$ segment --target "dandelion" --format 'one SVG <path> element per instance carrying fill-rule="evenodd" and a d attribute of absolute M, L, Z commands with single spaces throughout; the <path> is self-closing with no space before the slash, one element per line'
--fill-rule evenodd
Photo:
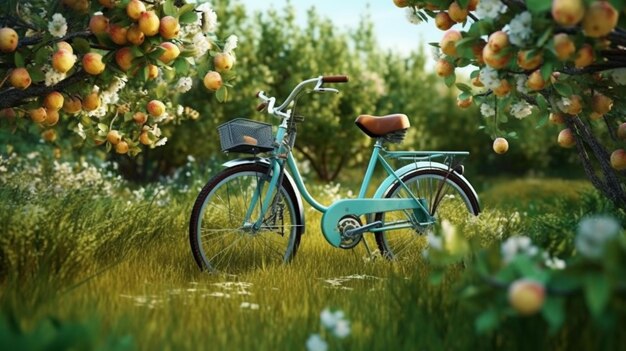
<path fill-rule="evenodd" d="M 607 243 L 616 237 L 617 237 L 622 228 L 618 222 L 613 218 L 608 216 L 596 216 L 584 218 L 579 224 L 575 241 L 575 247 L 580 254 L 591 259 L 597 259 L 603 256 Z"/>
<path fill-rule="evenodd" d="M 480 105 L 480 111 L 483 116 L 487 118 L 490 117 L 495 116 L 496 111 L 495 110 L 493 107 L 488 104 L 484 103 Z"/>
<path fill-rule="evenodd" d="M 65 19 L 61 13 L 55 13 L 52 17 L 52 21 L 48 25 L 48 30 L 53 37 L 61 38 L 66 35 L 68 27 Z"/>
<path fill-rule="evenodd" d="M 178 80 L 178 81 L 175 86 L 175 89 L 177 92 L 184 93 L 190 90 L 192 86 L 193 83 L 191 78 L 189 77 L 183 77 Z M 182 110 L 182 105 L 181 108 Z"/>
<path fill-rule="evenodd" d="M 515 16 L 511 21 L 509 25 L 509 41 L 514 45 L 521 47 L 525 46 L 525 45 L 532 36 L 532 18 L 531 14 L 527 10 Z"/>
<path fill-rule="evenodd" d="M 516 237 L 512 237 L 506 240 L 501 246 L 501 254 L 506 265 L 511 262 L 519 255 L 535 256 L 538 252 L 538 248 L 532 244 L 532 240 L 526 236 L 518 236 Z"/>
<path fill-rule="evenodd" d="M 416 25 L 421 23 L 423 21 L 422 20 L 418 15 L 416 10 L 412 7 L 407 7 L 406 10 L 406 17 L 409 22 Z"/>
<path fill-rule="evenodd" d="M 488 19 L 496 19 L 500 14 L 505 13 L 507 9 L 506 5 L 499 0 L 481 0 L 478 5 L 476 9 L 476 14 L 479 18 Z"/>
<path fill-rule="evenodd" d="M 226 40 L 224 46 L 223 52 L 226 53 L 233 54 L 234 49 L 238 48 L 237 47 L 238 41 L 238 37 L 235 35 L 230 35 Z"/>
<path fill-rule="evenodd" d="M 327 351 L 328 349 L 328 345 L 322 338 L 319 334 L 313 334 L 307 339 L 306 343 L 306 347 L 308 351 Z"/>
<path fill-rule="evenodd" d="M 515 118 L 522 119 L 532 114 L 532 107 L 529 103 L 524 100 L 520 100 L 520 101 L 512 105 L 510 112 Z"/>

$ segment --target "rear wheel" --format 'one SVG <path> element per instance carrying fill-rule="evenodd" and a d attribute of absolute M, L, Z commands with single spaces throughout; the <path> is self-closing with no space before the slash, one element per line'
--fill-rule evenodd
<path fill-rule="evenodd" d="M 435 222 L 439 223 L 443 220 L 447 220 L 453 224 L 457 224 L 467 220 L 471 217 L 479 214 L 480 210 L 478 200 L 469 186 L 457 175 L 446 170 L 432 169 L 422 169 L 406 174 L 401 180 L 407 186 L 406 190 L 398 180 L 390 186 L 385 193 L 385 198 L 411 198 L 411 193 L 415 198 L 423 199 L 431 216 L 435 216 Z M 433 230 L 435 224 L 420 225 L 414 211 L 394 211 L 375 214 L 375 220 L 381 221 L 386 225 L 396 222 L 403 222 L 410 221 L 414 227 L 376 233 L 376 241 L 383 256 L 391 260 L 401 261 L 414 259 L 420 255 L 425 245 L 425 239 L 420 239 Z"/>
<path fill-rule="evenodd" d="M 300 240 L 300 232 L 297 227 L 297 198 L 286 179 L 275 194 L 275 205 L 268 209 L 259 229 L 254 229 L 253 224 L 259 218 L 261 203 L 266 194 L 271 175 L 267 166 L 255 164 L 247 164 L 226 169 L 208 182 L 200 193 L 194 205 L 190 220 L 189 237 L 193 255 L 200 268 L 216 273 L 238 274 L 250 269 L 261 268 L 290 261 L 295 256 Z M 246 221 L 246 214 L 256 192 L 260 199 L 252 210 L 251 216 Z"/>

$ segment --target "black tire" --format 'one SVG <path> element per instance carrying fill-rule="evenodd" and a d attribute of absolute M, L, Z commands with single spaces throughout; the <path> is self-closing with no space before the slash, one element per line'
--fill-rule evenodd
<path fill-rule="evenodd" d="M 478 215 L 480 211 L 479 203 L 473 191 L 457 174 L 438 169 L 418 169 L 406 175 L 401 178 L 416 198 L 421 198 L 426 200 L 430 214 L 435 217 L 437 222 L 448 220 L 453 224 L 468 220 L 472 216 Z M 433 230 L 433 225 L 421 226 L 417 225 L 411 228 L 376 233 L 375 237 L 381 254 L 388 259 L 397 261 L 414 260 L 422 251 L 425 246 L 425 239 L 420 239 Z M 396 212 L 380 213 L 375 214 L 375 220 L 385 222 L 410 219 L 416 222 L 413 211 L 394 211 Z M 384 198 L 405 197 L 410 197 L 408 191 L 397 181 L 389 186 L 385 193 Z"/>
<path fill-rule="evenodd" d="M 300 241 L 301 231 L 296 227 L 299 213 L 298 200 L 288 181 L 285 178 L 279 192 L 278 204 L 275 213 L 267 212 L 262 226 L 257 232 L 248 227 L 244 229 L 243 221 L 250 199 L 257 189 L 257 185 L 260 181 L 269 179 L 269 166 L 260 164 L 243 164 L 226 169 L 214 177 L 204 186 L 195 202 L 190 219 L 189 236 L 193 256 L 201 270 L 207 270 L 213 273 L 238 274 L 251 269 L 263 268 L 279 263 L 289 262 L 296 254 Z M 259 206 L 255 206 L 254 213 L 260 208 L 260 200 Z M 267 190 L 262 190 L 263 196 Z"/>

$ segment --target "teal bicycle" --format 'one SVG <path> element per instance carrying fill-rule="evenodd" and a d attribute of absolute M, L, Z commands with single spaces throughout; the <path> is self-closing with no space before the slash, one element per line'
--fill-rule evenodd
<path fill-rule="evenodd" d="M 271 124 L 245 119 L 235 119 L 218 127 L 222 150 L 226 152 L 243 153 L 251 156 L 230 161 L 224 164 L 225 169 L 213 177 L 202 189 L 194 205 L 190 220 L 189 235 L 192 253 L 200 269 L 216 273 L 236 274 L 252 269 L 288 262 L 294 258 L 305 230 L 305 212 L 302 199 L 322 213 L 321 230 L 326 241 L 335 248 L 351 249 L 362 241 L 371 253 L 365 236 L 373 236 L 381 255 L 390 260 L 410 260 L 420 254 L 419 238 L 429 233 L 444 219 L 453 222 L 464 220 L 480 212 L 478 197 L 472 186 L 464 176 L 461 161 L 469 152 L 411 151 L 391 151 L 386 149 L 386 144 L 402 142 L 410 125 L 406 115 L 398 114 L 379 117 L 366 115 L 359 116 L 354 123 L 374 141 L 373 149 L 357 198 L 339 200 L 327 206 L 318 202 L 307 190 L 292 152 L 297 137 L 296 126 L 305 120 L 294 113 L 298 98 L 304 93 L 326 93 L 339 91 L 324 85 L 332 83 L 344 83 L 348 81 L 347 76 L 321 76 L 300 82 L 282 103 L 276 107 L 276 99 L 260 92 L 256 95 L 262 102 L 258 109 L 278 118 L 281 123 L 274 129 Z M 376 167 L 381 167 L 388 175 L 377 187 L 372 196 L 366 196 Z M 392 161 L 404 164 L 398 168 L 390 166 Z"/>

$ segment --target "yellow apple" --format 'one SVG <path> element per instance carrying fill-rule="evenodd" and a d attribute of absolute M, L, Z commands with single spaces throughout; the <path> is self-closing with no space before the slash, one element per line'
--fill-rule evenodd
<path fill-rule="evenodd" d="M 68 72 L 74 65 L 76 61 L 76 56 L 71 52 L 65 49 L 60 49 L 54 53 L 52 57 L 52 66 L 57 72 L 64 73 Z"/>
<path fill-rule="evenodd" d="M 50 93 L 44 98 L 43 105 L 43 106 L 49 110 L 53 110 L 57 111 L 63 107 L 64 102 L 64 98 L 62 94 L 56 91 L 54 91 Z"/>
<path fill-rule="evenodd" d="M 162 54 L 160 55 L 158 59 L 162 62 L 166 64 L 170 63 L 172 61 L 178 57 L 180 53 L 180 49 L 179 48 L 176 44 L 169 42 L 164 42 L 159 45 L 164 49 L 164 50 Z"/>
<path fill-rule="evenodd" d="M 576 145 L 576 140 L 571 129 L 567 128 L 562 130 L 561 130 L 559 134 L 558 135 L 557 141 L 560 146 L 566 148 L 571 148 Z"/>
<path fill-rule="evenodd" d="M 584 16 L 582 23 L 583 31 L 586 36 L 595 38 L 604 37 L 613 31 L 617 24 L 618 20 L 618 11 L 607 1 L 594 1 L 587 10 Z"/>
<path fill-rule="evenodd" d="M 497 88 L 493 89 L 493 92 L 496 96 L 501 97 L 508 95 L 511 90 L 511 86 L 509 82 L 505 79 L 500 80 L 500 84 Z"/>
<path fill-rule="evenodd" d="M 133 115 L 133 119 L 136 124 L 140 126 L 141 126 L 147 122 L 148 118 L 148 117 L 145 113 L 141 112 L 137 112 Z"/>
<path fill-rule="evenodd" d="M 157 100 L 152 100 L 147 104 L 146 108 L 149 114 L 154 117 L 158 117 L 162 115 L 165 111 L 165 106 L 161 101 Z"/>
<path fill-rule="evenodd" d="M 146 67 L 148 67 L 148 79 L 153 79 L 157 77 L 158 77 L 159 73 L 158 67 L 156 65 L 150 64 Z"/>
<path fill-rule="evenodd" d="M 215 55 L 214 60 L 214 66 L 216 71 L 220 72 L 224 72 L 228 71 L 233 67 L 234 63 L 234 59 L 232 55 L 228 53 L 219 53 Z"/>
<path fill-rule="evenodd" d="M 505 67 L 509 64 L 511 57 L 511 53 L 503 55 L 502 53 L 497 53 L 492 50 L 488 44 L 484 48 L 482 54 L 483 59 L 486 64 L 496 69 L 501 69 Z"/>
<path fill-rule="evenodd" d="M 101 102 L 99 95 L 95 92 L 93 92 L 84 97 L 84 98 L 82 102 L 82 106 L 85 111 L 92 111 L 96 109 L 100 106 Z"/>
<path fill-rule="evenodd" d="M 69 97 L 65 99 L 64 98 L 63 111 L 69 114 L 74 114 L 82 110 L 82 104 L 81 100 L 77 97 Z"/>
<path fill-rule="evenodd" d="M 55 130 L 53 129 L 48 129 L 44 131 L 41 134 L 42 139 L 47 142 L 54 142 L 57 138 L 57 134 Z"/>
<path fill-rule="evenodd" d="M 537 53 L 533 56 L 529 56 L 529 51 L 519 50 L 517 57 L 517 62 L 519 67 L 525 70 L 534 70 L 538 67 L 543 63 L 543 53 L 541 52 Z"/>
<path fill-rule="evenodd" d="M 499 137 L 494 140 L 492 147 L 495 153 L 499 154 L 503 154 L 507 152 L 509 147 L 508 141 L 505 138 Z"/>
<path fill-rule="evenodd" d="M 82 61 L 83 68 L 88 74 L 95 75 L 99 75 L 105 70 L 106 66 L 102 61 L 102 56 L 97 53 L 88 53 L 83 56 Z"/>
<path fill-rule="evenodd" d="M 49 126 L 53 126 L 57 124 L 59 120 L 59 113 L 57 110 L 49 109 L 46 108 L 46 117 L 43 123 L 44 125 Z"/>
<path fill-rule="evenodd" d="M 456 56 L 457 54 L 456 45 L 457 41 L 461 40 L 462 36 L 460 32 L 456 30 L 448 30 L 443 36 L 440 42 L 441 51 L 445 54 L 449 56 Z"/>
<path fill-rule="evenodd" d="M 538 313 L 542 308 L 544 304 L 546 292 L 544 286 L 539 282 L 528 279 L 518 279 L 509 286 L 508 293 L 508 300 L 510 304 L 519 314 L 527 316 Z"/>
<path fill-rule="evenodd" d="M 560 61 L 566 61 L 570 59 L 575 52 L 576 48 L 574 43 L 568 35 L 564 33 L 560 33 L 555 35 L 553 39 L 554 41 L 554 45 L 557 56 Z"/>
<path fill-rule="evenodd" d="M 159 17 L 155 13 L 154 11 L 146 11 L 141 14 L 138 22 L 139 28 L 146 36 L 152 36 L 156 35 L 159 31 L 160 23 Z"/>
<path fill-rule="evenodd" d="M 471 95 L 470 97 L 465 99 L 461 99 L 457 98 L 457 106 L 461 108 L 469 108 L 472 104 L 473 99 Z"/>
<path fill-rule="evenodd" d="M 27 88 L 32 84 L 32 80 L 28 71 L 24 68 L 16 68 L 11 71 L 9 78 L 9 81 L 14 88 L 23 90 Z"/>
<path fill-rule="evenodd" d="M 109 20 L 106 16 L 102 15 L 95 15 L 90 18 L 89 24 L 89 28 L 90 30 L 93 34 L 100 35 L 106 33 L 109 25 Z"/>
<path fill-rule="evenodd" d="M 108 33 L 111 39 L 115 44 L 120 45 L 126 45 L 128 41 L 127 38 L 127 28 L 114 24 L 110 23 L 108 29 Z"/>
<path fill-rule="evenodd" d="M 393 0 L 394 3 L 397 7 L 402 8 L 407 7 L 408 5 L 408 0 Z"/>
<path fill-rule="evenodd" d="M 588 66 L 592 64 L 595 60 L 593 47 L 588 44 L 584 44 L 578 51 L 574 62 L 576 68 L 583 68 Z"/>
<path fill-rule="evenodd" d="M 203 79 L 204 86 L 209 90 L 212 91 L 217 91 L 222 85 L 223 84 L 222 79 L 220 73 L 219 73 L 215 71 L 209 71 L 205 76 Z"/>
<path fill-rule="evenodd" d="M 127 33 L 127 40 L 134 45 L 140 45 L 144 42 L 145 38 L 145 34 L 140 30 L 138 26 L 133 24 L 128 28 Z"/>
<path fill-rule="evenodd" d="M 177 37 L 179 33 L 180 29 L 180 25 L 178 21 L 175 17 L 171 16 L 166 16 L 160 19 L 159 34 L 165 39 L 169 40 Z"/>
<path fill-rule="evenodd" d="M 139 19 L 142 13 L 146 11 L 146 8 L 144 3 L 138 0 L 131 0 L 128 4 L 126 8 L 126 12 L 128 16 L 129 17 L 135 21 Z"/>
<path fill-rule="evenodd" d="M 626 140 L 626 123 L 621 123 L 619 127 L 618 126 L 617 134 L 618 138 L 622 140 Z"/>
<path fill-rule="evenodd" d="M 60 41 L 56 43 L 57 49 L 57 50 L 61 50 L 62 49 L 67 51 L 73 54 L 73 47 L 68 43 L 64 41 Z"/>
<path fill-rule="evenodd" d="M 468 10 L 461 7 L 457 1 L 453 1 L 450 5 L 448 9 L 448 13 L 450 18 L 454 21 L 458 23 L 464 23 L 467 18 L 468 14 Z"/>
<path fill-rule="evenodd" d="M 592 101 L 592 110 L 600 115 L 604 115 L 610 111 L 613 105 L 613 100 L 610 98 L 602 94 L 598 93 L 597 93 L 593 96 Z"/>
<path fill-rule="evenodd" d="M 626 151 L 623 149 L 620 149 L 613 151 L 610 157 L 610 162 L 612 167 L 617 170 L 625 170 L 626 168 Z"/>
<path fill-rule="evenodd" d="M 139 140 L 141 144 L 146 145 L 151 145 L 152 143 L 148 132 L 146 131 L 142 131 L 139 137 Z"/>
<path fill-rule="evenodd" d="M 132 66 L 132 62 L 134 58 L 130 47 L 124 47 L 119 49 L 118 49 L 115 54 L 115 60 L 119 67 L 124 71 L 128 71 Z"/>
<path fill-rule="evenodd" d="M 122 139 L 120 132 L 116 130 L 110 130 L 107 134 L 107 141 L 113 145 L 117 145 Z"/>
<path fill-rule="evenodd" d="M 38 123 L 42 123 L 45 121 L 46 117 L 46 112 L 45 108 L 41 107 L 38 108 L 29 110 L 28 112 L 30 117 L 33 122 Z"/>
<path fill-rule="evenodd" d="M 532 90 L 535 91 L 541 90 L 545 88 L 546 83 L 541 74 L 540 70 L 537 70 L 530 74 L 526 83 L 527 87 Z"/>
<path fill-rule="evenodd" d="M 450 17 L 447 12 L 443 11 L 436 14 L 435 19 L 435 24 L 438 29 L 443 30 L 447 30 L 451 28 L 455 23 Z"/>
<path fill-rule="evenodd" d="M 8 27 L 0 28 L 0 51 L 4 53 L 10 53 L 16 50 L 19 41 L 19 37 L 17 33 L 14 29 Z"/>
<path fill-rule="evenodd" d="M 446 77 L 452 75 L 454 72 L 454 67 L 451 63 L 444 59 L 440 59 L 436 64 L 435 69 L 436 73 L 441 77 Z"/>
<path fill-rule="evenodd" d="M 496 31 L 489 36 L 488 40 L 488 44 L 487 44 L 494 53 L 498 53 L 499 52 L 503 49 L 509 46 L 509 42 L 508 35 L 506 32 L 502 31 Z"/>
<path fill-rule="evenodd" d="M 550 123 L 557 125 L 562 124 L 565 122 L 564 115 L 560 113 L 558 113 L 552 112 L 551 114 L 550 112 L 549 119 Z"/>
<path fill-rule="evenodd" d="M 585 13 L 585 8 L 583 0 L 552 0 L 552 16 L 557 23 L 563 26 L 573 26 L 582 20 Z"/>

